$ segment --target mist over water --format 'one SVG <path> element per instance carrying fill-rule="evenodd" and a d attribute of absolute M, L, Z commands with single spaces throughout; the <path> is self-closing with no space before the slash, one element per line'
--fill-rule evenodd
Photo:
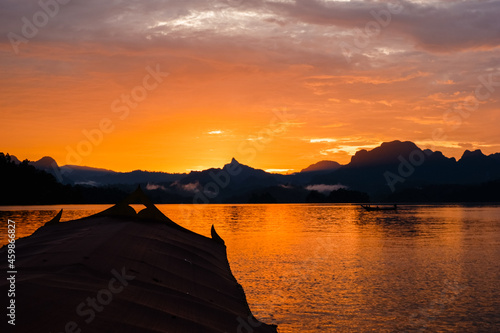
<path fill-rule="evenodd" d="M 159 205 L 159 209 L 175 222 L 198 233 L 209 236 L 212 223 L 226 243 L 232 272 L 243 287 L 254 315 L 265 322 L 278 324 L 281 332 L 313 332 L 360 331 L 395 332 L 476 331 L 485 332 L 500 331 L 500 206 L 402 206 L 398 212 L 366 212 L 352 205 Z M 53 217 L 59 209 L 64 208 L 62 222 L 90 215 L 109 207 L 105 205 L 82 205 L 78 206 L 66 206 L 0 207 L 1 244 L 7 243 L 6 223 L 8 218 L 16 221 L 17 238 L 27 236 Z"/>

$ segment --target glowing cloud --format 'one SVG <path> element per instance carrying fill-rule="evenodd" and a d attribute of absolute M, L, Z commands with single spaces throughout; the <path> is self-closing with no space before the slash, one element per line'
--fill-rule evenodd
<path fill-rule="evenodd" d="M 337 139 L 329 138 L 319 138 L 315 139 L 309 139 L 309 142 L 312 143 L 328 143 L 337 142 Z"/>

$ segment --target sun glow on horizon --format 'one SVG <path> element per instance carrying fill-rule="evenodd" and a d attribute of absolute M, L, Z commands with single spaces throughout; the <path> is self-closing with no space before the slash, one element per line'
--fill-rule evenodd
<path fill-rule="evenodd" d="M 346 165 L 357 150 L 374 148 L 382 142 L 398 140 L 422 143 L 450 157 L 459 158 L 465 149 L 482 149 L 485 154 L 500 152 L 500 103 L 497 86 L 487 82 L 500 82 L 500 67 L 490 61 L 500 57 L 500 41 L 498 37 L 500 6 L 494 2 L 412 1 L 401 16 L 368 40 L 364 48 L 355 47 L 355 33 L 373 19 L 367 13 L 388 10 L 385 2 L 328 1 L 309 4 L 282 0 L 259 2 L 238 1 L 184 2 L 164 2 L 163 6 L 125 0 L 111 4 L 89 3 L 83 12 L 80 6 L 67 5 L 26 43 L 13 44 L 6 37 L 0 45 L 0 71 L 1 121 L 6 130 L 0 132 L 3 152 L 34 161 L 49 154 L 61 165 L 72 164 L 105 168 L 124 172 L 138 169 L 171 172 L 181 172 L 208 167 L 221 167 L 234 157 L 246 165 L 265 170 L 299 170 L 326 158 Z M 29 17 L 41 10 L 37 2 L 9 2 L 0 14 L 0 32 L 6 36 L 12 32 L 22 36 L 22 23 L 17 17 Z M 484 24 L 477 26 L 475 19 L 479 14 Z M 349 53 L 342 49 L 342 45 L 350 46 Z M 458 13 L 464 18 L 457 24 Z"/>

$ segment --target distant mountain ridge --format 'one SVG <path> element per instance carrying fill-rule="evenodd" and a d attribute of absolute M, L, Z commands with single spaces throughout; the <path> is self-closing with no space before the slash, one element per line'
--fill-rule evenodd
<path fill-rule="evenodd" d="M 496 160 L 500 161 L 500 153 L 494 153 L 496 154 L 487 155 L 490 157 Z"/>
<path fill-rule="evenodd" d="M 38 169 L 44 169 L 48 170 L 52 168 L 57 168 L 59 167 L 57 163 L 52 157 L 48 156 L 44 156 L 39 160 L 34 162 L 30 162 L 30 164 L 34 166 Z"/>
<path fill-rule="evenodd" d="M 341 188 L 369 194 L 372 199 L 381 200 L 408 189 L 450 184 L 461 185 L 478 184 L 500 180 L 500 153 L 485 155 L 479 150 L 470 151 L 466 150 L 458 161 L 454 158 L 448 158 L 438 151 L 422 150 L 412 141 L 397 141 L 386 142 L 371 150 L 361 150 L 355 153 L 348 164 L 342 165 L 333 161 L 322 161 L 313 164 L 297 173 L 286 175 L 269 173 L 240 163 L 235 159 L 221 167 L 181 174 L 145 171 L 119 172 L 105 169 L 68 165 L 59 167 L 54 159 L 47 157 L 29 163 L 38 169 L 51 173 L 63 184 L 80 184 L 90 186 L 110 186 L 142 184 L 159 195 L 202 198 L 204 202 L 291 202 L 305 202 L 310 199 L 319 198 L 320 195 L 309 196 L 316 188 L 331 191 Z"/>
<path fill-rule="evenodd" d="M 301 173 L 306 172 L 314 172 L 323 171 L 321 172 L 330 171 L 334 171 L 341 167 L 342 165 L 334 161 L 324 160 L 319 162 L 318 162 L 309 166 L 305 168 L 300 171 Z"/>
<path fill-rule="evenodd" d="M 417 150 L 421 150 L 418 146 L 412 142 L 407 141 L 403 142 L 399 141 L 394 141 L 390 142 L 385 142 L 381 144 L 382 145 L 369 151 L 363 149 L 357 152 L 352 156 L 351 161 L 348 165 L 351 167 L 363 167 L 368 166 L 370 167 L 389 164 L 397 160 L 399 156 L 406 156 Z"/>
<path fill-rule="evenodd" d="M 156 172 L 137 170 L 129 172 L 118 172 L 110 170 L 98 168 L 75 166 L 68 166 L 70 165 L 60 167 L 60 172 L 65 178 L 69 180 L 68 183 L 77 184 L 84 184 L 97 186 L 123 184 L 132 184 L 154 182 L 168 182 L 178 180 L 184 177 L 187 174 L 173 174 L 162 172 Z"/>
<path fill-rule="evenodd" d="M 370 151 L 362 150 L 357 152 L 352 158 L 350 163 L 329 174 L 314 178 L 312 182 L 328 184 L 335 184 L 340 183 L 352 189 L 369 193 L 373 197 L 382 198 L 395 191 L 434 184 L 476 184 L 500 179 L 500 162 L 493 156 L 486 156 L 479 150 L 472 152 L 466 150 L 460 160 L 446 157 L 439 151 L 423 150 L 411 142 L 392 141 L 384 143 Z"/>

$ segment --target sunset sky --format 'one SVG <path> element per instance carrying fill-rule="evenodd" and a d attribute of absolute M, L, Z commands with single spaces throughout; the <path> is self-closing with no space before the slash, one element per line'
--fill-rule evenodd
<path fill-rule="evenodd" d="M 181 172 L 222 166 L 234 157 L 242 163 L 267 170 L 296 171 L 320 160 L 332 160 L 347 164 L 355 150 L 374 148 L 384 141 L 409 140 L 424 148 L 442 151 L 447 156 L 460 157 L 465 149 L 480 149 L 487 154 L 500 151 L 500 1 L 391 1 L 275 0 L 157 0 L 146 1 L 52 0 L 32 1 L 0 0 L 0 123 L 0 151 L 32 160 L 48 155 L 54 157 L 60 165 L 77 164 L 123 171 L 138 169 L 171 172 Z"/>

